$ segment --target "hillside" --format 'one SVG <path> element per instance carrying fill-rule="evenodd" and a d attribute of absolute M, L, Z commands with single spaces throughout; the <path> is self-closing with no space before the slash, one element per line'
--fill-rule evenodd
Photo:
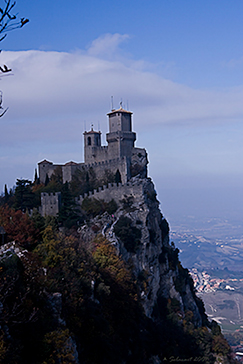
<path fill-rule="evenodd" d="M 204 269 L 226 269 L 234 271 L 242 271 L 243 261 L 243 237 L 241 234 L 237 236 L 230 233 L 233 229 L 228 226 L 228 231 L 223 235 L 219 233 L 217 238 L 208 238 L 203 235 L 189 233 L 173 232 L 171 235 L 171 239 L 180 250 L 180 258 L 184 265 L 191 269 L 191 268 Z"/>
<path fill-rule="evenodd" d="M 28 221 L 29 226 L 25 236 L 9 231 L 9 236 L 16 236 L 15 244 L 3 245 L 1 252 L 1 338 L 0 353 L 1 363 L 29 363 L 33 364 L 56 363 L 131 363 L 158 364 L 166 361 L 181 362 L 200 360 L 205 363 L 214 363 L 217 358 L 226 363 L 232 361 L 229 347 L 216 323 L 208 321 L 202 302 L 195 294 L 192 280 L 187 270 L 183 268 L 178 258 L 178 251 L 169 239 L 169 226 L 160 211 L 153 184 L 150 179 L 135 177 L 130 182 L 130 194 L 122 187 L 110 202 L 93 198 L 85 199 L 82 204 L 83 221 L 77 228 L 59 230 L 55 218 L 43 218 L 37 213 L 31 218 L 21 213 Z M 6 211 L 7 207 L 2 207 L 0 213 L 0 223 L 7 231 L 10 227 Z M 11 214 L 17 214 L 12 210 L 7 210 Z"/>

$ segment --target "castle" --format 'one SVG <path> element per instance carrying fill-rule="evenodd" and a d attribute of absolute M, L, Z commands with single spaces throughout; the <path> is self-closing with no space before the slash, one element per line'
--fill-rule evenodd
<path fill-rule="evenodd" d="M 84 140 L 84 163 L 78 163 L 71 161 L 63 165 L 58 164 L 54 164 L 50 161 L 44 160 L 38 163 L 39 178 L 41 183 L 45 183 L 46 179 L 50 179 L 57 168 L 61 169 L 63 183 L 72 181 L 75 174 L 79 171 L 83 172 L 88 171 L 92 168 L 95 174 L 100 180 L 105 179 L 105 174 L 114 175 L 117 183 L 125 184 L 134 176 L 139 174 L 143 178 L 147 178 L 147 165 L 148 163 L 146 150 L 143 148 L 138 148 L 134 146 L 136 138 L 136 133 L 132 131 L 132 112 L 124 110 L 121 103 L 119 109 L 113 109 L 107 114 L 109 119 L 109 131 L 106 135 L 107 146 L 101 146 L 101 131 L 94 131 L 92 126 L 90 131 L 83 132 Z M 46 214 L 55 215 L 58 211 L 60 204 L 60 194 L 54 194 L 42 193 L 41 197 L 42 205 L 42 215 Z"/>

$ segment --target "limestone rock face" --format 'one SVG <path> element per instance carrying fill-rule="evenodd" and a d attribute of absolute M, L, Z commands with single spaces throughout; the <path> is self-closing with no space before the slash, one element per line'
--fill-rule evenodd
<path fill-rule="evenodd" d="M 120 186 L 119 189 L 108 190 L 109 198 L 113 198 L 119 206 L 115 214 L 111 217 L 107 214 L 93 220 L 91 224 L 103 225 L 102 233 L 117 248 L 117 253 L 122 255 L 123 259 L 128 262 L 132 262 L 134 274 L 139 285 L 141 299 L 145 312 L 148 317 L 153 317 L 154 311 L 160 298 L 170 301 L 176 302 L 180 309 L 180 314 L 182 318 L 187 310 L 193 313 L 193 322 L 196 327 L 201 326 L 202 320 L 196 301 L 192 283 L 185 269 L 181 267 L 178 257 L 178 251 L 169 240 L 169 227 L 167 222 L 160 211 L 155 189 L 153 184 L 150 178 L 133 177 L 126 186 Z M 83 236 L 89 239 L 91 233 L 87 226 L 82 232 Z M 127 227 L 124 235 L 123 224 Z"/>

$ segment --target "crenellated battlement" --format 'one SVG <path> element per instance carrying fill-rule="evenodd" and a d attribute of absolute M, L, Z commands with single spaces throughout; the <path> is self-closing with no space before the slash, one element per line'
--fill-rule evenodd
<path fill-rule="evenodd" d="M 60 168 L 61 170 L 63 183 L 70 182 L 78 176 L 78 170 L 87 174 L 86 178 L 95 178 L 103 183 L 108 180 L 121 181 L 121 184 L 110 185 L 101 187 L 97 190 L 88 193 L 86 197 L 100 195 L 104 196 L 98 198 L 106 199 L 109 194 L 118 195 L 117 191 L 121 188 L 125 188 L 129 189 L 129 182 L 132 177 L 138 175 L 142 178 L 147 178 L 147 165 L 148 163 L 146 150 L 141 148 L 136 148 L 134 145 L 136 138 L 136 134 L 132 130 L 132 112 L 124 110 L 121 106 L 118 110 L 114 109 L 108 114 L 109 120 L 109 133 L 105 134 L 108 145 L 104 146 L 101 145 L 101 132 L 92 130 L 83 132 L 84 138 L 84 163 L 77 163 L 72 161 L 61 165 L 54 164 L 50 161 L 44 160 L 38 163 L 39 175 L 40 182 L 44 184 L 52 175 L 56 173 L 60 175 Z M 53 211 L 57 211 L 56 206 L 60 205 L 60 199 L 54 194 L 42 194 L 41 201 L 43 207 L 42 214 L 48 214 Z"/>
<path fill-rule="evenodd" d="M 143 184 L 136 181 L 136 184 L 132 181 L 124 184 L 120 183 L 116 184 L 117 183 L 110 183 L 99 188 L 84 194 L 80 196 L 75 199 L 77 204 L 82 205 L 83 200 L 86 198 L 93 198 L 103 200 L 106 202 L 112 201 L 110 200 L 114 199 L 118 205 L 124 197 L 132 195 L 133 196 L 141 196 L 143 192 Z"/>
<path fill-rule="evenodd" d="M 126 159 L 126 157 L 120 157 L 122 158 L 117 158 L 113 159 L 105 160 L 97 162 L 88 163 L 86 164 L 87 163 L 82 163 L 82 167 L 86 168 L 87 169 L 98 166 L 109 166 L 114 163 L 117 163 L 121 161 L 125 161 Z"/>
<path fill-rule="evenodd" d="M 42 192 L 41 195 L 41 207 L 40 212 L 42 215 L 43 216 L 56 216 L 60 209 L 61 203 L 61 192 L 53 192 L 48 193 L 46 192 Z"/>

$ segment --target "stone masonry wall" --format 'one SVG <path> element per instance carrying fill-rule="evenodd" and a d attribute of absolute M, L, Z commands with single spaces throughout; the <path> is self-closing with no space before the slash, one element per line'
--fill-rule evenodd
<path fill-rule="evenodd" d="M 56 216 L 58 213 L 60 209 L 61 201 L 61 192 L 58 192 L 54 193 L 41 193 L 41 203 L 40 212 L 42 216 Z"/>
<path fill-rule="evenodd" d="M 124 157 L 123 158 L 119 158 L 106 161 L 90 163 L 88 164 L 81 163 L 74 165 L 66 165 L 62 167 L 63 175 L 63 182 L 65 183 L 66 181 L 70 182 L 72 179 L 72 177 L 76 170 L 80 170 L 87 171 L 91 168 L 93 169 L 98 179 L 103 176 L 106 170 L 108 170 L 115 175 L 115 174 L 118 169 L 121 175 L 121 180 L 123 184 L 127 182 L 130 178 L 130 161 L 128 158 Z"/>
<path fill-rule="evenodd" d="M 117 204 L 120 205 L 122 200 L 127 197 L 131 196 L 137 199 L 138 198 L 142 196 L 143 192 L 143 183 L 141 182 L 140 184 L 136 182 L 136 184 L 132 181 L 128 182 L 124 185 L 120 183 L 118 184 L 108 184 L 108 186 L 104 186 L 99 188 L 98 189 L 88 193 L 84 194 L 84 196 L 80 196 L 76 198 L 76 202 L 81 205 L 85 197 L 86 198 L 94 198 L 98 199 L 103 200 L 106 202 L 110 202 L 113 198 Z"/>

